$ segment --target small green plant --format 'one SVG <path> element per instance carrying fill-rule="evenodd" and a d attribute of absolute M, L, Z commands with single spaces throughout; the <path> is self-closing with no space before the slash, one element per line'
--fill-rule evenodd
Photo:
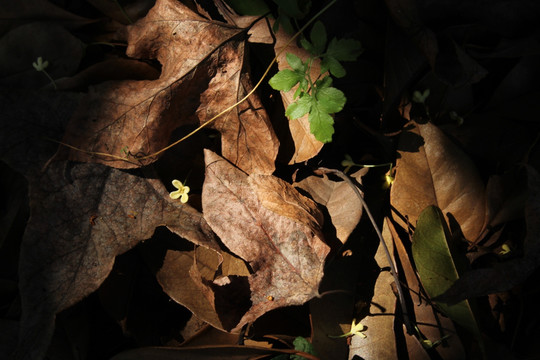
<path fill-rule="evenodd" d="M 316 355 L 315 349 L 311 343 L 305 338 L 299 336 L 293 341 L 294 349 L 311 355 Z M 292 354 L 291 355 L 287 354 L 284 354 L 273 357 L 271 360 L 306 360 L 306 358 L 300 355 Z"/>
<path fill-rule="evenodd" d="M 280 71 L 269 80 L 269 84 L 276 90 L 288 92 L 295 86 L 298 85 L 293 97 L 295 101 L 288 106 L 285 114 L 293 121 L 309 113 L 310 130 L 316 139 L 324 143 L 331 142 L 334 131 L 332 114 L 336 113 L 342 110 L 346 102 L 346 98 L 343 92 L 332 86 L 333 76 L 337 78 L 345 77 L 346 71 L 340 62 L 347 61 L 355 61 L 362 51 L 362 47 L 359 41 L 350 39 L 339 39 L 333 38 L 327 46 L 327 35 L 324 25 L 318 20 L 313 26 L 310 33 L 310 41 L 305 37 L 300 40 L 301 46 L 310 53 L 310 57 L 304 62 L 297 56 L 291 53 L 286 53 L 286 58 L 291 69 L 285 69 Z M 321 60 L 321 70 L 318 78 L 312 79 L 310 70 L 316 58 Z"/>

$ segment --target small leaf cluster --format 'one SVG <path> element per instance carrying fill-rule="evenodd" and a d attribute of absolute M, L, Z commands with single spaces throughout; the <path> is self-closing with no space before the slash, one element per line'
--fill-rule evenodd
<path fill-rule="evenodd" d="M 327 35 L 324 25 L 319 21 L 313 25 L 310 34 L 310 41 L 303 37 L 299 44 L 312 55 L 306 61 L 302 61 L 299 57 L 291 53 L 287 53 L 286 59 L 291 69 L 285 69 L 280 71 L 269 80 L 269 84 L 276 90 L 287 92 L 298 85 L 293 97 L 295 101 L 286 108 L 286 116 L 293 120 L 308 114 L 311 133 L 315 135 L 316 139 L 324 143 L 331 142 L 334 131 L 332 114 L 336 113 L 342 110 L 346 102 L 346 98 L 343 92 L 332 86 L 333 77 L 340 78 L 347 74 L 340 62 L 344 61 L 355 61 L 362 51 L 361 42 L 350 39 L 339 39 L 333 38 L 327 46 Z M 315 59 L 321 59 L 321 70 L 317 79 L 312 79 L 310 69 Z"/>

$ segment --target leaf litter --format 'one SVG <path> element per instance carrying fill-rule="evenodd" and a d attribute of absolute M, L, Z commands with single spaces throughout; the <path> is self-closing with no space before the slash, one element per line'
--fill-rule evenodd
<path fill-rule="evenodd" d="M 298 120 L 282 121 L 295 90 L 273 94 L 265 82 L 251 94 L 272 57 L 278 54 L 276 71 L 288 68 L 287 52 L 304 61 L 310 55 L 299 46 L 308 39 L 319 48 L 323 42 L 319 25 L 307 29 L 305 38 L 281 51 L 293 35 L 284 30 L 293 25 L 292 16 L 299 16 L 300 26 L 319 10 L 316 5 L 284 11 L 282 1 L 276 1 L 280 29 L 271 18 L 237 15 L 233 1 L 196 2 L 160 0 L 153 5 L 146 1 L 132 1 L 115 8 L 100 1 L 63 10 L 43 0 L 28 7 L 6 1 L 0 47 L 7 49 L 0 60 L 1 110 L 0 153 L 6 168 L 25 176 L 30 214 L 26 221 L 13 214 L 24 212 L 22 192 L 14 192 L 1 212 L 2 236 L 0 256 L 19 261 L 6 261 L 2 268 L 2 330 L 5 340 L 19 338 L 14 358 L 37 359 L 56 356 L 64 317 L 82 304 L 90 308 L 96 292 L 109 293 L 103 285 L 117 261 L 140 252 L 142 266 L 172 305 L 190 311 L 191 341 L 204 336 L 192 330 L 207 324 L 237 337 L 223 337 L 229 346 L 181 347 L 183 322 L 176 325 L 175 332 L 148 343 L 136 338 L 135 314 L 109 326 L 121 330 L 114 340 L 133 339 L 137 344 L 99 354 L 71 336 L 66 349 L 87 349 L 86 358 L 223 357 L 269 355 L 294 358 L 295 350 L 309 358 L 413 358 L 489 358 L 496 354 L 511 358 L 534 357 L 538 352 L 534 343 L 537 288 L 536 204 L 538 158 L 538 128 L 534 65 L 539 51 L 531 34 L 536 25 L 534 4 L 524 1 L 522 9 L 509 12 L 499 0 L 487 11 L 478 1 L 466 5 L 443 2 L 437 10 L 427 3 L 410 4 L 405 1 L 338 3 L 320 17 L 329 34 L 360 39 L 365 50 L 359 61 L 345 65 L 347 75 L 332 84 L 349 99 L 342 113 L 335 114 L 333 143 L 324 145 L 311 134 L 307 114 Z M 431 237 L 418 241 L 427 225 L 417 222 L 425 208 L 441 211 L 439 225 L 450 229 L 443 240 L 456 246 L 457 255 L 471 263 L 443 295 L 435 294 L 419 267 L 430 259 Z M 407 299 L 401 304 L 384 254 L 351 186 L 331 177 L 314 176 L 314 167 L 338 167 L 345 155 L 367 164 L 395 164 L 362 172 L 356 183 L 384 230 Z M 487 347 L 484 355 L 475 344 L 476 330 L 468 333 L 456 316 L 432 304 L 473 301 L 481 311 L 474 314 Z M 190 187 L 187 204 L 169 198 L 172 179 Z M 366 338 L 335 339 L 361 323 Z M 464 22 L 458 27 L 435 20 L 445 11 Z M 31 67 L 40 56 L 55 83 Z M 271 335 L 262 319 L 279 321 L 281 336 Z M 162 150 L 184 137 L 191 137 L 166 158 Z M 14 341 L 0 345 L 4 357 L 13 356 Z M 323 70 L 344 74 L 326 56 Z M 384 38 L 385 51 L 365 34 Z M 312 317 L 279 317 L 284 310 Z M 319 59 L 314 59 L 312 79 L 319 77 Z M 101 298 L 99 312 L 115 306 Z M 67 39 L 60 44 L 49 41 L 58 35 Z M 144 345 L 169 345 L 173 348 L 148 348 Z M 169 228 L 168 240 L 163 242 L 163 227 Z M 376 24 L 389 24 L 383 32 Z"/>

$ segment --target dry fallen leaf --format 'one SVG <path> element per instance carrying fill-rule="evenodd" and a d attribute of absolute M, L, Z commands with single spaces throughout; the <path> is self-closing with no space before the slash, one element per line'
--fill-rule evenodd
<path fill-rule="evenodd" d="M 418 124 L 410 122 L 400 138 L 399 152 L 400 156 L 397 161 L 395 180 L 391 189 L 391 204 L 399 214 L 395 219 L 402 227 L 407 228 L 406 218 L 414 227 L 421 211 L 429 205 L 436 205 L 446 214 L 450 214 L 457 220 L 466 239 L 472 242 L 479 236 L 484 227 L 485 213 L 485 194 L 484 185 L 473 163 L 459 147 L 453 143 L 433 124 Z"/>
<path fill-rule="evenodd" d="M 25 176 L 29 185 L 30 215 L 21 246 L 19 279 L 22 313 L 18 351 L 15 358 L 43 358 L 53 331 L 56 314 L 77 302 L 98 288 L 112 268 L 115 256 L 125 252 L 141 241 L 150 238 L 157 226 L 166 225 L 177 234 L 195 243 L 217 249 L 213 234 L 200 213 L 189 206 L 171 200 L 166 189 L 158 180 L 114 169 L 98 164 L 75 164 L 64 161 L 57 161 L 44 166 L 46 160 L 54 151 L 54 143 L 43 140 L 43 136 L 56 137 L 61 130 L 70 111 L 74 108 L 72 95 L 60 93 L 46 94 L 21 94 L 11 93 L 2 94 L 0 105 L 2 111 L 0 139 L 2 160 Z"/>
<path fill-rule="evenodd" d="M 251 294 L 251 307 L 242 318 L 234 330 L 238 330 L 247 323 L 252 322 L 264 313 L 282 306 L 303 304 L 318 294 L 318 288 L 322 277 L 325 258 L 330 248 L 323 242 L 319 220 L 323 217 L 313 202 L 302 196 L 290 185 L 272 176 L 259 175 L 249 176 L 233 166 L 224 159 L 206 149 L 205 160 L 207 165 L 205 182 L 203 188 L 202 201 L 205 218 L 227 248 L 248 263 L 253 273 L 249 278 L 249 286 Z"/>
<path fill-rule="evenodd" d="M 147 16 L 128 28 L 128 56 L 140 59 L 157 59 L 162 66 L 161 78 L 151 81 L 124 81 L 104 83 L 93 88 L 71 121 L 63 141 L 84 151 L 71 150 L 69 159 L 73 160 L 98 162 L 120 168 L 131 168 L 148 164 L 156 160 L 158 156 L 137 160 L 154 153 L 168 145 L 172 131 L 182 125 L 202 123 L 232 105 L 251 89 L 248 79 L 241 75 L 244 65 L 244 41 L 241 35 L 242 30 L 204 19 L 179 2 L 171 0 L 158 0 Z M 254 94 L 247 106 L 234 109 L 212 125 L 222 132 L 223 154 L 245 171 L 265 173 L 272 173 L 278 144 L 267 115 L 259 106 L 258 100 Z M 85 151 L 115 155 L 118 159 L 90 154 Z M 131 163 L 121 159 L 129 152 Z"/>
<path fill-rule="evenodd" d="M 310 194 L 314 201 L 326 207 L 330 216 L 332 224 L 335 228 L 337 238 L 344 244 L 360 220 L 363 208 L 361 202 L 351 187 L 346 183 L 342 181 L 338 182 L 330 180 L 328 177 L 309 176 L 294 185 L 306 191 Z M 367 168 L 357 171 L 353 176 L 360 184 L 361 176 L 367 172 Z"/>

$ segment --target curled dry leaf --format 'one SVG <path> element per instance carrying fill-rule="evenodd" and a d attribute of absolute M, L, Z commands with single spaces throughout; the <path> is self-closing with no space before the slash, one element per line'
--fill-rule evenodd
<path fill-rule="evenodd" d="M 249 285 L 251 306 L 236 326 L 236 330 L 267 312 L 278 307 L 302 304 L 318 294 L 318 287 L 323 275 L 323 265 L 330 248 L 323 242 L 320 223 L 321 215 L 314 202 L 302 196 L 290 185 L 274 177 L 265 175 L 247 175 L 211 151 L 205 150 L 205 160 L 207 165 L 205 182 L 203 187 L 202 200 L 205 218 L 226 247 L 248 263 L 253 273 L 249 277 Z"/>
<path fill-rule="evenodd" d="M 172 131 L 181 125 L 202 123 L 234 104 L 241 97 L 251 89 L 248 79 L 240 76 L 243 68 L 244 48 L 241 30 L 202 18 L 178 1 L 170 0 L 158 0 L 147 16 L 128 28 L 128 56 L 140 59 L 156 59 L 162 64 L 162 71 L 159 79 L 150 81 L 129 81 L 107 82 L 93 88 L 69 124 L 63 142 L 85 151 L 70 150 L 69 158 L 73 160 L 98 162 L 119 168 L 133 168 L 153 162 L 157 157 L 143 158 L 167 147 Z M 223 154 L 245 171 L 267 173 L 272 173 L 278 144 L 266 114 L 259 106 L 257 99 L 252 98 L 248 108 L 237 108 L 228 113 L 225 118 L 214 124 L 222 133 Z M 118 158 L 88 153 L 87 151 L 113 155 Z M 129 151 L 130 162 L 122 160 Z"/>
<path fill-rule="evenodd" d="M 485 215 L 485 194 L 484 185 L 474 165 L 464 152 L 453 143 L 433 124 L 418 124 L 410 122 L 401 136 L 399 146 L 399 157 L 397 161 L 395 180 L 391 189 L 391 204 L 398 213 L 395 220 L 403 227 L 408 228 L 405 219 L 414 226 L 422 210 L 431 204 L 439 207 L 445 215 L 451 214 L 457 221 L 465 238 L 472 242 L 479 236 L 484 227 Z"/>

